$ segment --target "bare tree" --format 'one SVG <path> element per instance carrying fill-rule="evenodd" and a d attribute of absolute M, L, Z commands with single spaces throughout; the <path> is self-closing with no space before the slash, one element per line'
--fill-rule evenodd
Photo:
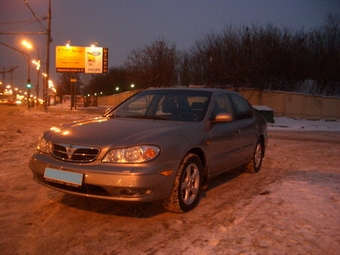
<path fill-rule="evenodd" d="M 122 67 L 117 67 L 115 68 L 110 68 L 109 72 L 105 75 L 101 74 L 93 76 L 93 77 L 89 83 L 85 88 L 85 94 L 90 94 L 105 95 L 109 95 L 114 94 L 120 92 L 126 91 L 130 89 L 131 82 L 127 79 L 127 71 Z"/>
<path fill-rule="evenodd" d="M 125 68 L 127 69 L 129 78 L 130 80 L 134 80 L 135 82 L 141 88 L 166 86 L 164 87 L 175 85 L 177 82 L 177 74 L 178 58 L 176 49 L 174 45 L 170 46 L 163 40 L 157 40 L 150 46 L 146 46 L 141 49 L 131 51 L 125 64 Z"/>
<path fill-rule="evenodd" d="M 213 87 L 233 86 L 236 90 L 244 87 L 262 90 L 266 89 L 292 91 L 306 91 L 306 81 L 313 84 L 309 91 L 314 94 L 333 95 L 340 95 L 340 17 L 333 15 L 328 15 L 323 26 L 308 33 L 302 30 L 296 31 L 286 28 L 280 28 L 271 24 L 263 26 L 255 25 L 238 27 L 228 26 L 220 33 L 209 33 L 201 39 L 196 41 L 190 49 L 181 52 L 177 51 L 175 45 L 170 45 L 163 40 L 156 40 L 151 44 L 139 49 L 132 50 L 128 56 L 124 66 L 106 75 L 96 75 L 90 84 L 88 89 L 98 92 L 98 88 L 108 94 L 116 92 L 114 88 L 118 86 L 127 91 L 129 85 L 133 83 L 140 89 L 149 87 L 172 86 L 178 84 L 186 86 L 193 85 L 201 85 Z"/>
<path fill-rule="evenodd" d="M 335 15 L 328 15 L 323 26 L 322 27 L 311 32 L 308 37 L 308 41 L 310 53 L 309 57 L 311 64 L 310 73 L 310 77 L 314 82 L 315 86 L 311 92 L 322 95 L 340 95 L 340 17 Z"/>

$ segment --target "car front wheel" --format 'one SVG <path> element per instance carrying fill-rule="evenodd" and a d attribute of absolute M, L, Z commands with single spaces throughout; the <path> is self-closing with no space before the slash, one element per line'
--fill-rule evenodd
<path fill-rule="evenodd" d="M 188 154 L 183 160 L 180 166 L 176 176 L 172 193 L 169 199 L 166 200 L 162 203 L 167 210 L 180 213 L 187 212 L 191 210 L 196 206 L 199 201 L 202 189 L 202 170 L 203 168 L 200 159 L 194 154 Z"/>

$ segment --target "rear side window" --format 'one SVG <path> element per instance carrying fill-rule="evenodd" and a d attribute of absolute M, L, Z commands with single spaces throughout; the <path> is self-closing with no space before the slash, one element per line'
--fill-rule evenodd
<path fill-rule="evenodd" d="M 233 104 L 235 118 L 236 120 L 240 120 L 250 118 L 252 117 L 252 111 L 251 107 L 247 101 L 242 97 L 238 95 L 234 94 L 231 94 L 230 96 L 232 104 Z"/>

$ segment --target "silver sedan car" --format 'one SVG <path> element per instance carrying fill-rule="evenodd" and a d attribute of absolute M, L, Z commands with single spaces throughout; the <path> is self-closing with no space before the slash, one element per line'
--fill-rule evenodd
<path fill-rule="evenodd" d="M 89 197 L 122 201 L 135 201 L 142 202 L 162 200 L 165 208 L 174 212 L 188 212 L 198 204 L 203 188 L 207 186 L 208 180 L 217 175 L 240 166 L 251 172 L 259 172 L 264 155 L 267 139 L 267 128 L 266 121 L 240 94 L 222 89 L 198 88 L 160 88 L 141 91 L 107 112 L 101 117 L 79 121 L 54 127 L 42 134 L 39 139 L 36 152 L 32 155 L 29 165 L 35 180 L 39 183 L 62 192 Z"/>

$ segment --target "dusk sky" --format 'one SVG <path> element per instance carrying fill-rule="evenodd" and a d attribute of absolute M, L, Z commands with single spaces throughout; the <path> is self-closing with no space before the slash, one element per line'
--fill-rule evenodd
<path fill-rule="evenodd" d="M 158 39 L 162 39 L 170 44 L 174 44 L 180 50 L 185 50 L 194 46 L 195 42 L 211 32 L 220 33 L 227 26 L 232 25 L 236 27 L 271 24 L 284 28 L 309 31 L 314 28 L 321 27 L 328 13 L 339 15 L 340 11 L 340 0 L 52 0 L 52 18 L 51 22 L 52 40 L 50 55 L 51 60 L 50 69 L 50 78 L 56 82 L 58 75 L 55 70 L 55 46 L 60 45 L 65 45 L 69 40 L 72 46 L 89 46 L 97 41 L 97 46 L 109 48 L 109 67 L 122 65 L 131 51 L 151 44 Z M 46 55 L 46 35 L 9 35 L 4 33 L 13 32 L 21 32 L 46 31 L 43 27 L 36 23 L 33 15 L 23 0 L 0 0 L 0 42 L 30 54 L 31 59 L 36 59 L 39 51 L 40 58 L 44 59 Z M 24 89 L 26 85 L 27 75 L 27 60 L 18 52 L 0 44 L 0 70 L 18 67 L 13 73 L 13 82 L 16 87 Z M 46 17 L 48 12 L 48 0 L 27 0 L 29 5 L 38 18 Z M 29 52 L 20 44 L 23 39 L 29 40 L 36 48 Z M 36 81 L 35 67 L 31 65 L 31 78 L 33 86 Z M 10 83 L 10 75 L 6 74 L 6 83 Z M 47 23 L 44 19 L 42 23 L 47 27 Z"/>

